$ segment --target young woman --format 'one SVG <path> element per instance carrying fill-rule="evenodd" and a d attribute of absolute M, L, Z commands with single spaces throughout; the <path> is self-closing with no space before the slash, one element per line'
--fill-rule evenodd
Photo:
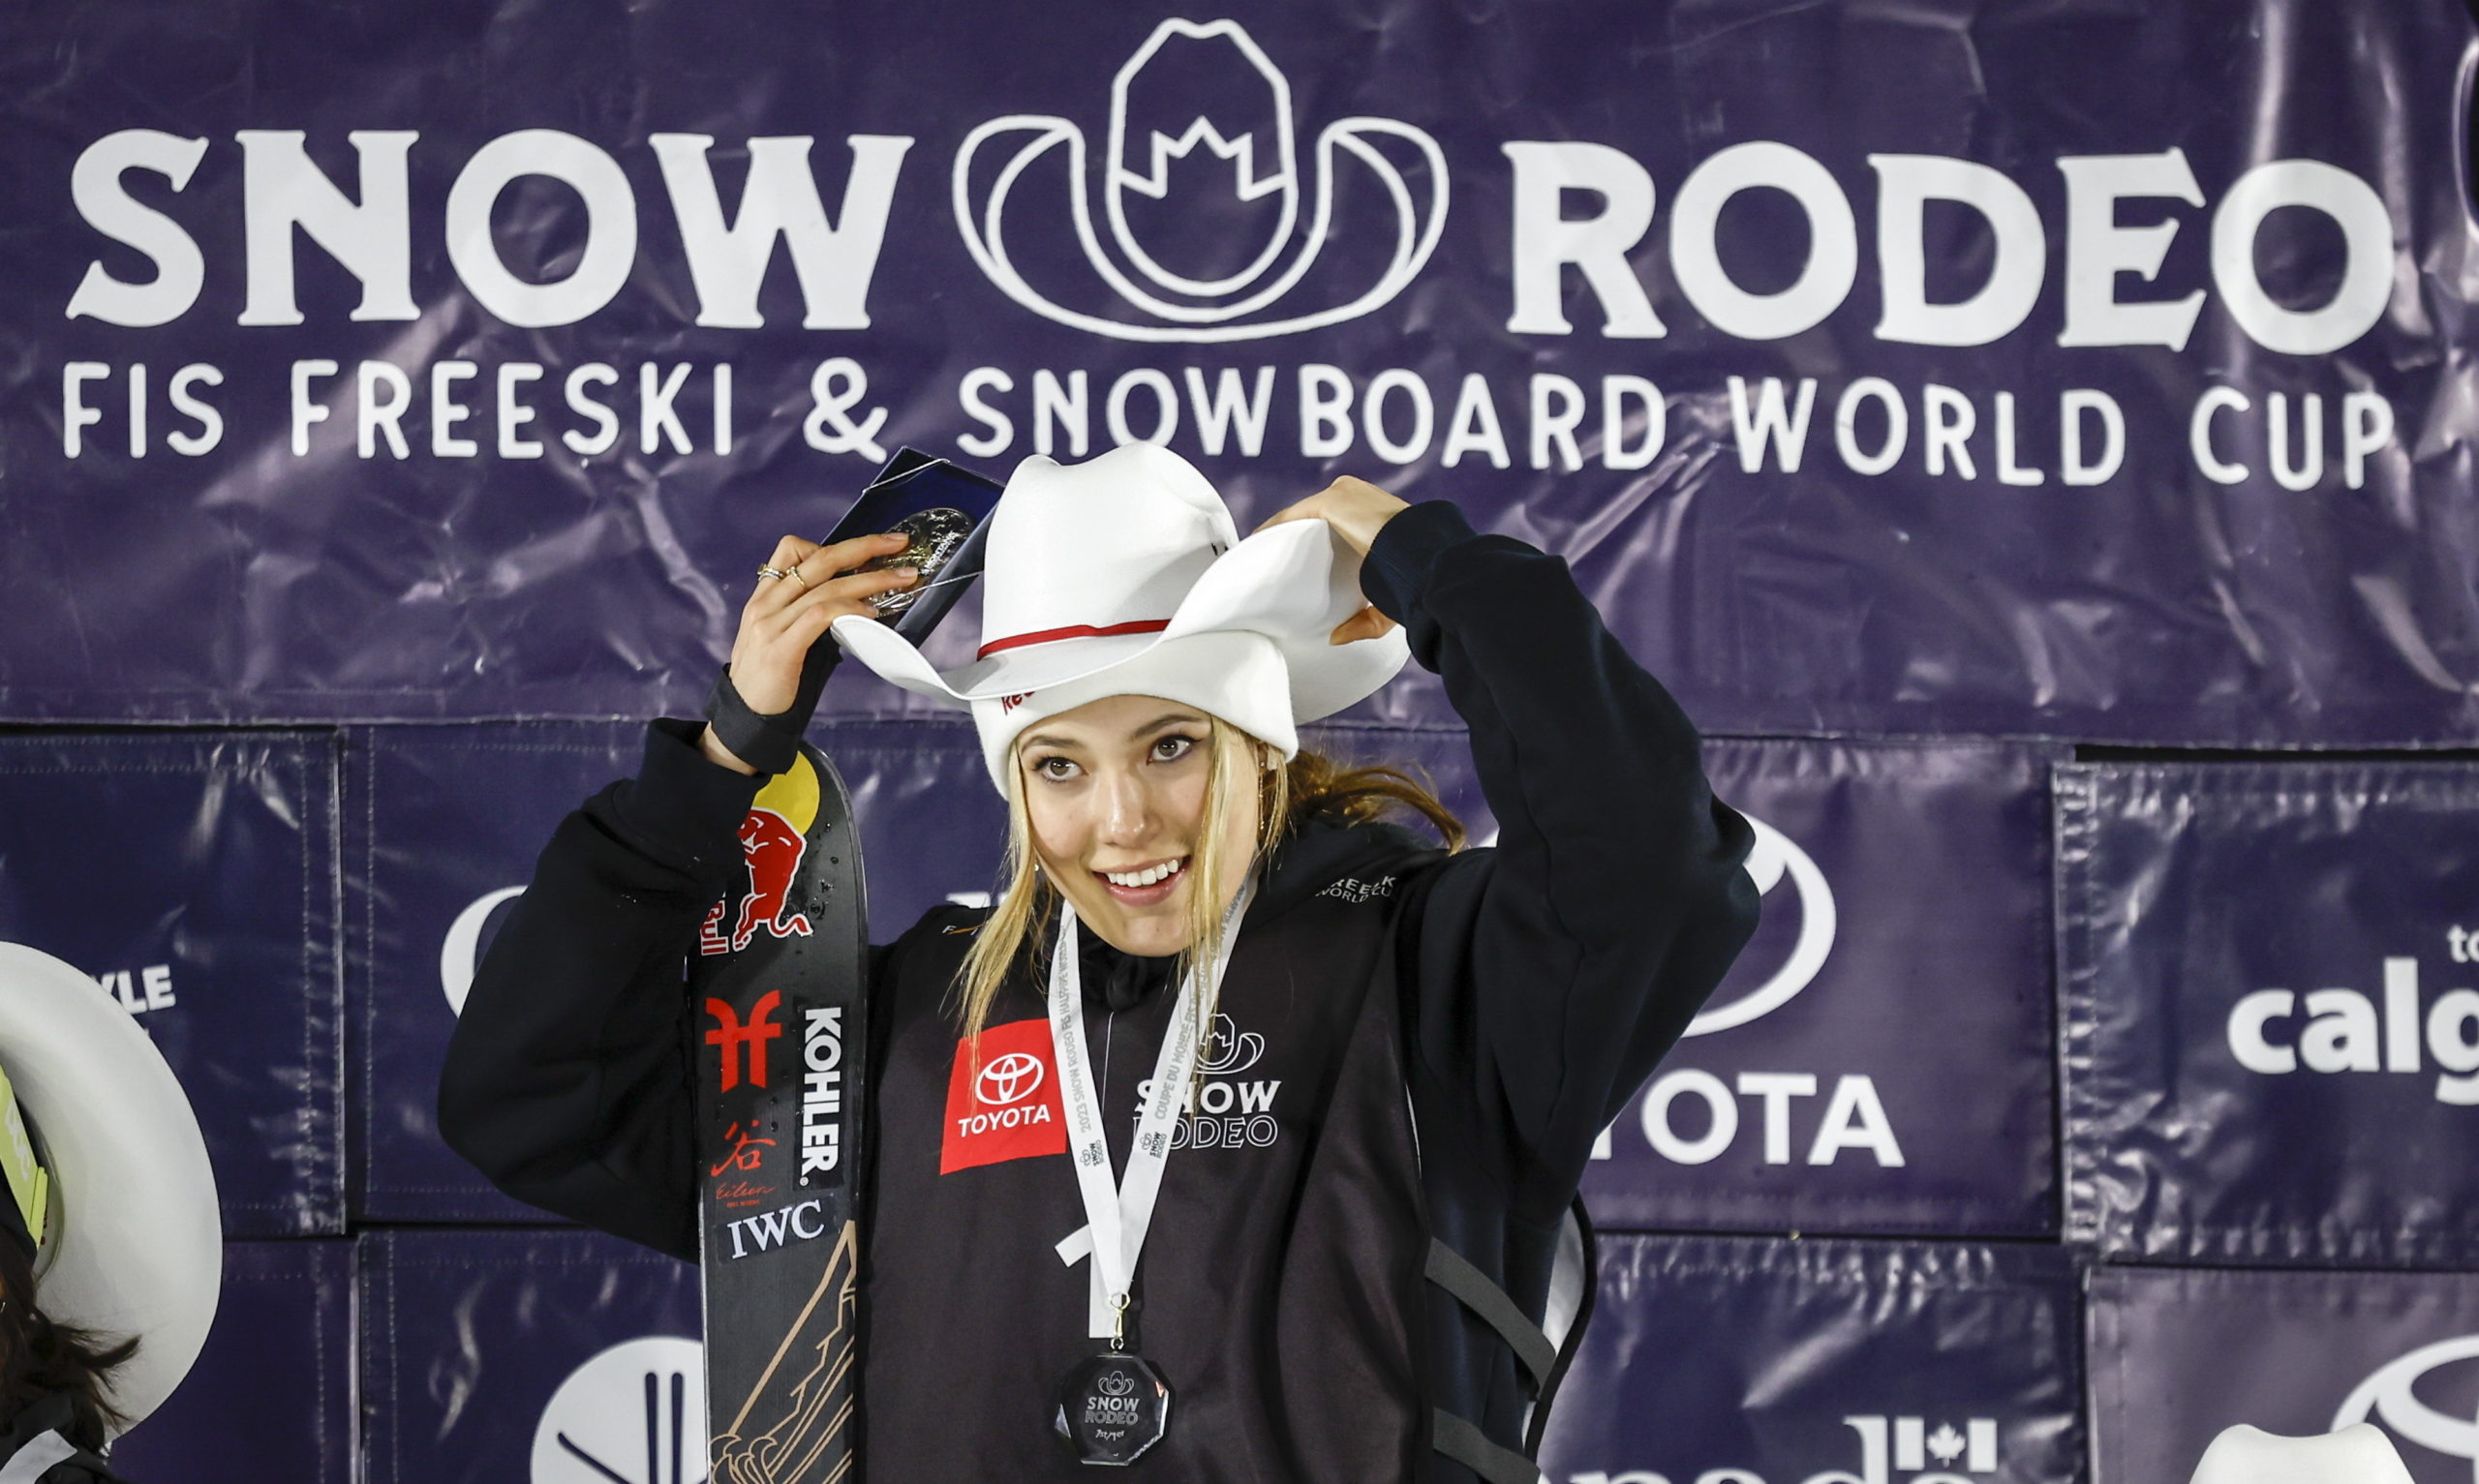
<path fill-rule="evenodd" d="M 780 546 L 745 610 L 728 676 L 747 711 L 803 724 L 802 659 L 826 632 L 894 682 L 969 712 L 1010 819 L 1009 863 L 993 909 L 938 908 L 873 957 L 862 1463 L 876 1482 L 1077 1479 L 1080 1462 L 1051 1432 L 1064 1376 L 1119 1331 L 1175 1397 L 1169 1433 L 1133 1467 L 1176 1481 L 1531 1481 L 1522 1423 L 1546 1364 L 1538 1334 L 1558 1231 L 1597 1136 L 1685 1027 L 1754 925 L 1746 823 L 1709 796 L 1695 732 L 1663 688 L 1624 654 L 1558 560 L 1506 537 L 1476 535 L 1451 503 L 1413 505 L 1345 478 L 1243 540 L 1200 474 L 1161 447 L 1132 444 L 1072 469 L 1027 459 L 990 529 L 981 657 L 944 675 L 869 616 L 906 575 L 853 570 L 902 550 L 902 538 Z M 517 1197 L 690 1259 L 697 1252 L 682 955 L 740 864 L 733 833 L 759 782 L 718 729 L 656 722 L 638 778 L 610 788 L 564 824 L 475 978 L 441 1092 L 447 1138 Z M 1397 773 L 1345 771 L 1298 747 L 1297 727 L 1374 692 L 1410 653 L 1444 679 L 1500 832 L 1495 849 L 1448 850 L 1376 815 L 1400 803 L 1460 840 L 1446 811 Z M 1039 1098 L 1057 1117 L 999 1130 L 957 1111 Z"/>

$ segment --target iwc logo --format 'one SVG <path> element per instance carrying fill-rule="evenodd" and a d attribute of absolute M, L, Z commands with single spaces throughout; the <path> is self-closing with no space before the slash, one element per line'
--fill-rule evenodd
<path fill-rule="evenodd" d="M 1429 134 L 1397 120 L 1370 117 L 1334 119 L 1317 135 L 1314 181 L 1301 180 L 1291 92 L 1285 76 L 1236 20 L 1200 23 L 1175 18 L 1162 22 L 1113 78 L 1101 204 L 1106 232 L 1093 221 L 1084 132 L 1073 121 L 1050 115 L 1011 114 L 974 128 L 957 151 L 952 179 L 953 206 L 965 247 L 992 282 L 1017 303 L 1059 323 L 1124 341 L 1207 343 L 1259 339 L 1338 323 L 1385 306 L 1418 275 L 1436 246 L 1447 211 L 1449 185 L 1444 154 Z M 1377 253 L 1342 248 L 1349 263 L 1312 278 L 1312 269 L 1341 233 L 1334 211 L 1339 176 L 1349 167 L 1355 189 L 1379 193 L 1354 219 L 1393 206 L 1393 241 Z M 1089 277 L 1072 288 L 1036 286 L 1008 244 L 1011 221 L 1024 243 L 1047 243 L 1072 235 Z M 1060 161 L 1040 174 L 1041 190 L 1065 192 L 1063 216 L 1055 200 L 1017 188 L 1054 151 Z M 1046 255 L 1035 272 L 1069 277 L 1065 255 Z"/>
<path fill-rule="evenodd" d="M 2464 1369 L 2462 1397 L 2468 1397 L 2472 1367 L 2462 1364 L 2479 1359 L 2479 1335 L 2469 1335 L 2424 1346 L 2379 1368 L 2349 1394 L 2332 1419 L 2332 1431 L 2362 1422 L 2374 1422 L 2402 1443 L 2461 1461 L 2464 1467 L 2479 1474 L 2479 1422 L 2474 1422 L 2466 1403 L 2458 1415 L 2441 1409 L 2419 1394 L 2420 1383 L 2449 1366 Z"/>
<path fill-rule="evenodd" d="M 558 1387 L 537 1424 L 531 1454 L 529 1484 L 703 1484 L 708 1477 L 702 1441 L 707 1427 L 702 1346 L 695 1340 L 655 1335 L 615 1345 L 586 1361 Z"/>

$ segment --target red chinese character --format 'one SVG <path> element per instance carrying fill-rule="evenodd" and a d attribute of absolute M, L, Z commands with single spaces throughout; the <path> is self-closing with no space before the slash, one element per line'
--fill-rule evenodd
<path fill-rule="evenodd" d="M 718 1177 L 727 1168 L 737 1168 L 747 1172 L 758 1172 L 762 1166 L 761 1148 L 775 1145 L 775 1139 L 758 1137 L 745 1131 L 741 1124 L 733 1123 L 727 1131 L 726 1136 L 734 1145 L 722 1161 L 710 1169 L 710 1177 Z"/>

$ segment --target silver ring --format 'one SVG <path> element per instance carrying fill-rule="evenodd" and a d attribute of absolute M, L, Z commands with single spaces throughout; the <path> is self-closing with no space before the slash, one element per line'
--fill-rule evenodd
<path fill-rule="evenodd" d="M 756 574 L 760 579 L 779 580 L 790 574 L 782 570 L 770 565 L 762 565 L 756 570 Z"/>

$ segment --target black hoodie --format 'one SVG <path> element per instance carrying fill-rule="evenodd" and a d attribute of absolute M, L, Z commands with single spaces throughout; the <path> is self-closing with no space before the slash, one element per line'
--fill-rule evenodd
<path fill-rule="evenodd" d="M 1690 1021 L 1754 926 L 1746 822 L 1709 796 L 1695 732 L 1667 692 L 1623 652 L 1559 560 L 1505 537 L 1475 535 L 1453 504 L 1430 501 L 1387 523 L 1362 572 L 1368 598 L 1398 621 L 1470 729 L 1476 772 L 1501 830 L 1497 845 L 1449 857 L 1398 828 L 1307 821 L 1272 863 L 1237 939 L 1197 1108 L 1182 1127 L 1140 1269 L 1137 1345 L 1164 1370 L 1177 1397 L 1171 1437 L 1136 1466 L 1163 1479 L 1469 1483 L 1477 1475 L 1430 1448 L 1460 1417 L 1501 1449 L 1517 1446 L 1527 1393 L 1505 1343 L 1423 1273 L 1433 1235 L 1540 1317 L 1559 1224 L 1597 1137 Z M 757 783 L 704 761 L 691 723 L 657 722 L 637 779 L 609 788 L 563 824 L 477 973 L 442 1083 L 442 1133 L 515 1197 L 689 1259 L 697 1254 L 685 962 L 700 918 L 740 864 L 735 830 Z M 942 907 L 872 957 L 873 1141 L 863 1265 L 865 1466 L 873 1481 L 1079 1479 L 1082 1469 L 1047 1434 L 1059 1371 L 1086 1352 L 1086 1273 L 1053 1249 L 1085 1221 L 1062 1139 L 1038 1123 L 954 1117 L 983 1107 L 941 1003 L 979 913 Z M 1160 966 L 1086 943 L 1087 1032 L 1119 1163 L 1172 1001 Z M 1048 1061 L 1039 988 L 1027 974 L 1003 991 L 978 1065 L 1018 1046 Z M 1029 1111 L 1039 1093 L 999 1085 Z"/>

